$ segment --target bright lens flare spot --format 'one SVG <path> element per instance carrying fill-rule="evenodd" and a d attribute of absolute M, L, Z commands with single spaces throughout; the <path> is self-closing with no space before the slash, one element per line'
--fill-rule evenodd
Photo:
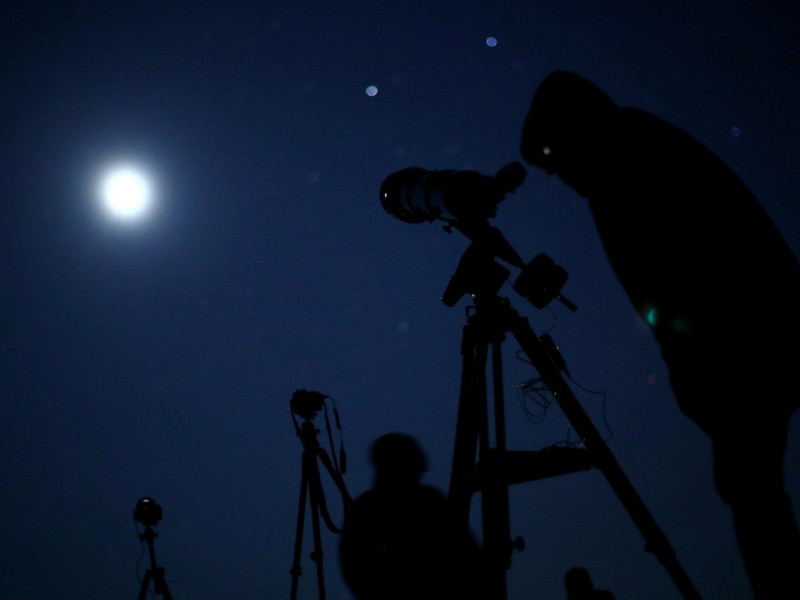
<path fill-rule="evenodd" d="M 104 206 L 111 216 L 124 220 L 133 220 L 143 217 L 149 210 L 152 200 L 152 191 L 150 183 L 142 172 L 132 167 L 119 167 L 111 170 L 103 178 L 101 186 L 101 195 Z"/>

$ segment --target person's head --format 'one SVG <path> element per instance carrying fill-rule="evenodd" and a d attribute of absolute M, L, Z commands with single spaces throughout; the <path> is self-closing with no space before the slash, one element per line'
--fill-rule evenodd
<path fill-rule="evenodd" d="M 427 458 L 415 438 L 405 434 L 396 432 L 391 432 L 378 437 L 372 444 L 370 450 L 370 458 L 375 471 L 375 477 L 376 483 L 410 484 L 418 482 L 423 474 L 428 470 L 428 463 Z"/>
<path fill-rule="evenodd" d="M 591 167 L 593 162 L 601 159 L 603 140 L 608 125 L 617 109 L 615 102 L 602 90 L 584 77 L 568 71 L 555 71 L 547 76 L 536 89 L 523 128 L 520 150 L 525 161 L 546 171 L 568 177 L 578 171 Z"/>
<path fill-rule="evenodd" d="M 578 565 L 567 570 L 564 577 L 564 582 L 568 597 L 582 597 L 582 594 L 592 591 L 594 587 L 587 569 Z"/>

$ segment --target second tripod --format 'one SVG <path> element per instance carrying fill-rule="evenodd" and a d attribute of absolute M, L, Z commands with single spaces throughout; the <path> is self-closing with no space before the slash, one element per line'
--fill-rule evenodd
<path fill-rule="evenodd" d="M 314 545 L 311 557 L 316 566 L 319 600 L 325 600 L 325 592 L 320 515 L 331 532 L 340 533 L 341 529 L 335 525 L 327 507 L 319 469 L 318 460 L 323 464 L 341 493 L 345 504 L 351 499 L 342 476 L 344 470 L 337 461 L 335 451 L 330 456 L 319 444 L 317 438 L 319 431 L 314 425 L 313 420 L 317 413 L 325 408 L 324 403 L 327 396 L 317 392 L 300 389 L 293 394 L 290 405 L 297 435 L 301 440 L 303 448 L 301 470 L 302 468 L 293 563 L 291 570 L 292 580 L 290 599 L 297 599 L 299 577 L 302 573 L 301 559 L 304 531 L 306 503 L 310 505 L 313 541 Z M 332 446 L 330 426 L 326 410 L 325 414 L 329 440 Z M 298 422 L 296 416 L 302 418 L 302 423 Z M 336 418 L 338 425 L 338 412 Z"/>

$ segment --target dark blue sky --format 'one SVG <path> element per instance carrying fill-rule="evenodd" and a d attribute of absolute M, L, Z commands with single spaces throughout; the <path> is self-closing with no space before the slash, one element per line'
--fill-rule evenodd
<path fill-rule="evenodd" d="M 376 436 L 396 429 L 416 436 L 431 458 L 427 481 L 446 490 L 455 429 L 466 299 L 450 309 L 439 300 L 469 241 L 434 224 L 408 225 L 383 212 L 377 194 L 384 177 L 402 168 L 473 169 L 489 175 L 518 156 L 521 127 L 535 86 L 553 69 L 570 68 L 594 80 L 621 104 L 643 108 L 676 123 L 720 155 L 754 191 L 796 252 L 800 254 L 800 111 L 800 13 L 794 2 L 681 0 L 656 6 L 638 2 L 385 2 L 69 2 L 21 3 L 0 11 L 0 183 L 0 397 L 3 401 L 0 484 L 0 599 L 5 600 L 134 598 L 146 567 L 132 514 L 137 498 L 152 495 L 165 510 L 155 547 L 174 598 L 258 600 L 289 597 L 302 453 L 288 403 L 298 387 L 332 396 L 341 415 L 349 491 L 357 495 L 372 483 L 365 451 Z M 705 599 L 746 600 L 749 594 L 727 510 L 712 490 L 709 442 L 675 407 L 658 351 L 607 265 L 586 203 L 558 181 L 530 168 L 525 183 L 499 206 L 494 223 L 526 260 L 543 251 L 570 273 L 563 293 L 579 306 L 573 314 L 557 303 L 538 311 L 507 286 L 502 291 L 540 334 L 548 331 L 560 346 L 576 384 L 575 391 Z M 566 568 L 581 563 L 619 600 L 673 600 L 680 595 L 600 473 L 593 471 L 522 484 L 511 489 L 511 532 L 527 541 L 508 572 L 509 600 L 561 599 Z M 157 209 L 146 222 L 121 225 L 103 216 L 97 199 L 98 175 L 119 158 L 144 166 L 157 184 Z M 535 375 L 510 339 L 503 345 L 509 448 L 531 450 L 566 440 L 568 424 L 555 405 L 535 424 L 518 403 L 517 386 Z M 323 530 L 326 591 L 331 600 L 350 598 L 337 572 L 336 535 Z M 800 423 L 794 421 L 786 465 L 787 485 L 800 511 Z M 300 599 L 318 598 L 310 539 L 305 541 Z M 341 516 L 341 502 L 331 485 L 327 498 L 334 517 Z M 741 327 L 759 327 L 759 314 L 742 314 Z"/>

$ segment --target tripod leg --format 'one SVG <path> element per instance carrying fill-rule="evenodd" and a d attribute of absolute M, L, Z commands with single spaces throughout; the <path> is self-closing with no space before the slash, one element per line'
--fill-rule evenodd
<path fill-rule="evenodd" d="M 166 582 L 164 574 L 164 569 L 160 567 L 157 567 L 148 569 L 142 582 L 138 598 L 138 600 L 145 600 L 151 580 L 154 585 L 154 595 L 158 596 L 159 595 L 163 596 L 164 600 L 173 600 Z"/>
<path fill-rule="evenodd" d="M 154 585 L 153 595 L 163 595 L 166 600 L 172 600 L 172 598 L 165 580 L 163 567 L 159 567 L 156 561 L 154 545 L 154 541 L 157 535 L 149 524 L 140 538 L 147 542 L 150 560 L 150 568 L 147 569 L 140 591 L 139 600 L 143 600 L 147 593 L 151 580 Z"/>
<path fill-rule="evenodd" d="M 142 582 L 139 593 L 138 600 L 144 600 L 146 597 L 152 575 L 151 569 L 148 569 L 145 574 L 145 576 Z"/>
<path fill-rule="evenodd" d="M 581 437 L 592 454 L 595 466 L 601 470 L 646 541 L 645 549 L 654 554 L 663 565 L 686 600 L 700 600 L 700 595 L 677 559 L 674 550 L 600 435 L 565 381 L 541 342 L 531 329 L 527 320 L 510 309 L 509 323 L 513 334 L 542 378 L 570 422 Z"/>
<path fill-rule="evenodd" d="M 291 600 L 296 600 L 298 588 L 298 579 L 302 571 L 301 564 L 301 551 L 304 532 L 305 512 L 306 501 L 310 501 L 314 548 L 311 554 L 311 559 L 316 565 L 319 594 L 320 600 L 325 600 L 324 573 L 322 563 L 322 553 L 320 519 L 319 507 L 322 500 L 321 496 L 322 490 L 316 455 L 313 447 L 305 449 L 302 459 L 302 473 L 295 542 L 293 565 L 291 571 L 292 577 Z"/>
<path fill-rule="evenodd" d="M 493 385 L 495 444 L 494 450 L 490 450 L 487 431 L 487 442 L 481 446 L 479 459 L 482 470 L 485 465 L 487 471 L 491 474 L 481 496 L 484 537 L 484 543 L 492 575 L 495 581 L 492 587 L 497 598 L 506 598 L 506 572 L 511 566 L 512 545 L 510 527 L 508 486 L 495 463 L 497 457 L 504 456 L 506 451 L 505 428 L 505 416 L 501 348 L 501 339 L 496 339 L 491 341 L 492 355 L 492 385 Z"/>
<path fill-rule="evenodd" d="M 506 596 L 506 583 L 505 572 L 510 565 L 511 540 L 509 530 L 507 485 L 498 478 L 490 476 L 477 485 L 481 473 L 496 453 L 490 450 L 490 443 L 486 371 L 489 345 L 486 326 L 476 315 L 471 318 L 464 330 L 462 345 L 463 363 L 459 407 L 449 493 L 449 497 L 458 518 L 463 525 L 468 527 L 472 492 L 479 488 L 481 492 L 481 510 L 484 539 L 483 547 L 486 559 L 489 579 L 488 584 L 496 600 L 504 600 Z M 498 373 L 499 365 L 499 341 L 492 339 L 493 353 L 493 378 L 495 398 L 495 408 L 500 410 L 499 422 L 496 418 L 496 442 L 499 448 L 505 448 L 501 377 Z M 486 472 L 493 473 L 492 469 L 487 467 Z M 476 454 L 480 468 L 476 464 Z"/>
<path fill-rule="evenodd" d="M 314 544 L 314 550 L 312 554 L 312 559 L 316 564 L 319 595 L 320 600 L 325 600 L 326 597 L 324 579 L 323 560 L 323 555 L 321 539 L 320 514 L 320 508 L 322 501 L 322 490 L 319 472 L 315 458 L 313 465 L 314 469 L 310 481 L 311 491 L 310 489 L 313 540 Z"/>
<path fill-rule="evenodd" d="M 298 579 L 302 571 L 301 562 L 301 556 L 304 525 L 304 514 L 307 496 L 307 491 L 308 487 L 306 469 L 306 461 L 305 456 L 303 458 L 298 510 L 295 542 L 293 562 L 290 572 L 292 576 L 292 580 L 290 596 L 291 600 L 297 599 L 298 583 Z"/>
<path fill-rule="evenodd" d="M 172 600 L 172 597 L 166 582 L 164 569 L 160 567 L 157 567 L 154 576 L 154 589 L 156 595 L 162 595 L 165 600 Z"/>
<path fill-rule="evenodd" d="M 459 403 L 449 490 L 449 497 L 457 517 L 463 523 L 468 524 L 472 490 L 469 482 L 475 463 L 478 446 L 479 428 L 482 420 L 481 407 L 485 405 L 485 399 L 476 398 L 476 390 L 484 389 L 485 381 L 482 371 L 485 367 L 486 353 L 477 347 L 469 324 L 464 327 L 462 341 L 462 366 Z M 475 378 L 481 378 L 477 383 Z"/>

